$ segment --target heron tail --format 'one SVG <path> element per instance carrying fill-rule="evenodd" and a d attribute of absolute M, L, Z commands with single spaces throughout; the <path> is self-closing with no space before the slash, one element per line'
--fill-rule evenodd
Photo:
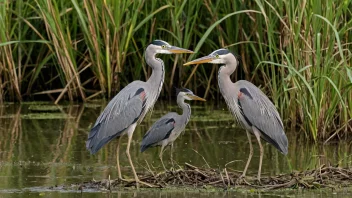
<path fill-rule="evenodd" d="M 282 153 L 285 155 L 287 155 L 288 151 L 288 142 L 287 137 L 283 131 L 280 136 L 276 139 L 272 139 L 272 138 L 262 131 L 260 129 L 261 134 L 261 138 L 270 143 L 271 144 Z"/>
<path fill-rule="evenodd" d="M 116 133 L 116 134 L 112 136 L 102 137 L 102 138 L 98 136 L 99 132 L 101 129 L 101 125 L 100 123 L 98 124 L 92 128 L 89 134 L 88 139 L 86 142 L 86 146 L 87 150 L 89 150 L 91 154 L 94 154 L 99 151 L 102 147 L 113 139 L 120 135 L 120 133 Z"/>
<path fill-rule="evenodd" d="M 151 146 L 149 145 L 141 145 L 140 151 L 143 152 Z"/>

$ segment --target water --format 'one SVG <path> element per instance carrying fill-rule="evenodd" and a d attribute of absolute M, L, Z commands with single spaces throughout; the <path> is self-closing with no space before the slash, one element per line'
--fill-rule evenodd
<path fill-rule="evenodd" d="M 39 196 L 60 197 L 82 197 L 78 191 L 66 191 L 56 192 L 50 191 L 48 187 L 58 185 L 67 185 L 79 182 L 117 177 L 116 164 L 116 141 L 111 142 L 95 155 L 90 155 L 85 147 L 88 131 L 106 104 L 98 101 L 92 104 L 55 106 L 45 103 L 39 104 L 29 103 L 21 105 L 5 104 L 0 107 L 0 197 L 35 197 Z M 186 162 L 199 167 L 209 167 L 222 169 L 226 166 L 228 170 L 243 170 L 247 158 L 249 148 L 245 132 L 233 126 L 232 118 L 225 105 L 216 106 L 210 103 L 192 103 L 192 116 L 184 134 L 174 144 L 174 159 L 180 167 Z M 343 166 L 350 166 L 352 161 L 350 144 L 346 142 L 332 143 L 324 146 L 311 144 L 304 141 L 304 132 L 297 133 L 287 132 L 289 143 L 289 154 L 285 157 L 269 144 L 264 144 L 265 150 L 263 168 L 263 175 L 271 175 L 315 168 L 324 164 L 339 164 Z M 320 190 L 304 192 L 290 191 L 286 193 L 267 192 L 263 193 L 235 192 L 185 192 L 170 192 L 157 190 L 150 192 L 117 192 L 110 194 L 99 192 L 84 193 L 84 197 L 95 197 L 97 193 L 104 197 L 129 197 L 133 196 L 154 197 L 174 197 L 183 196 L 192 197 L 237 196 L 258 197 L 299 196 L 316 197 L 338 197 L 352 195 L 347 191 L 336 195 L 333 191 Z M 131 148 L 131 154 L 138 172 L 147 172 L 148 166 L 154 171 L 162 170 L 161 164 L 158 157 L 159 148 L 149 149 L 143 153 L 139 152 L 139 143 L 145 133 L 154 121 L 169 111 L 178 111 L 177 105 L 159 101 L 152 114 L 147 116 L 145 120 L 135 131 Z M 120 159 L 123 174 L 127 177 L 132 177 L 127 159 L 124 154 L 127 138 L 124 136 Z M 254 154 L 248 174 L 256 174 L 259 158 L 259 149 L 253 137 Z M 169 149 L 164 154 L 165 165 L 170 168 Z"/>
<path fill-rule="evenodd" d="M 134 197 L 153 198 L 157 197 L 162 198 L 177 198 L 181 197 L 194 198 L 211 198 L 215 197 L 222 198 L 236 197 L 251 198 L 267 198 L 288 197 L 311 198 L 324 198 L 328 197 L 335 198 L 348 198 L 352 196 L 352 194 L 347 192 L 342 192 L 336 193 L 331 191 L 321 190 L 313 190 L 315 191 L 293 192 L 283 192 L 285 193 L 260 192 L 251 193 L 245 192 L 181 192 L 174 191 L 170 192 L 159 191 L 147 192 L 115 192 L 111 193 L 103 192 L 83 193 L 83 194 L 76 192 L 33 192 L 11 193 L 4 193 L 0 194 L 0 197 L 5 198 L 32 198 L 43 197 L 66 198 L 83 198 L 81 197 L 88 198 L 102 197 L 105 198 L 127 198 Z"/>

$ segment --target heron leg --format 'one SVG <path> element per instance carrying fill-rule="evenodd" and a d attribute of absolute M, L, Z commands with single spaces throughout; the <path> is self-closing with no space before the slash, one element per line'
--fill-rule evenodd
<path fill-rule="evenodd" d="M 120 180 L 122 180 L 121 169 L 120 170 L 119 156 L 120 146 L 122 137 L 119 137 L 117 147 L 117 158 L 116 156 L 117 162 L 118 177 Z"/>
<path fill-rule="evenodd" d="M 260 157 L 259 166 L 258 173 L 258 177 L 257 179 L 260 184 L 261 170 L 263 157 L 264 151 L 262 144 L 261 145 L 260 133 L 257 129 L 253 127 L 254 128 L 253 130 L 257 140 L 259 144 L 260 150 Z"/>
<path fill-rule="evenodd" d="M 159 156 L 160 159 L 163 167 L 166 173 L 167 170 L 163 162 L 162 156 L 163 156 L 164 147 L 166 146 L 162 145 L 161 148 Z"/>
<path fill-rule="evenodd" d="M 253 155 L 253 146 L 251 140 L 251 135 L 249 131 L 246 131 L 249 144 L 250 148 L 249 156 L 244 170 L 241 176 L 241 178 L 244 178 L 245 176 L 250 163 Z"/>
<path fill-rule="evenodd" d="M 136 188 L 139 189 L 139 184 L 143 184 L 149 187 L 153 187 L 153 185 L 140 181 L 136 173 L 133 163 L 131 159 L 130 152 L 130 146 L 132 138 L 133 133 L 137 124 L 136 123 L 131 125 L 130 125 L 127 132 L 128 137 L 128 141 L 126 150 L 126 154 L 130 164 L 135 180 L 136 184 Z"/>
<path fill-rule="evenodd" d="M 170 147 L 171 145 L 170 150 L 170 158 L 172 165 L 173 169 L 174 167 L 173 154 L 173 143 L 171 143 Z"/>

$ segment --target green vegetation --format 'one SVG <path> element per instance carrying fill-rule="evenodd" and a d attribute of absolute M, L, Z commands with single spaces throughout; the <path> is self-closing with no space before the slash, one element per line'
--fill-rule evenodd
<path fill-rule="evenodd" d="M 186 86 L 212 100 L 222 100 L 216 84 L 216 73 L 218 68 L 206 64 L 193 67 L 181 67 L 183 62 L 207 54 L 220 47 L 226 47 L 242 56 L 242 63 L 232 80 L 246 79 L 261 87 L 273 100 L 285 121 L 286 126 L 303 130 L 307 137 L 314 139 L 328 139 L 346 134 L 352 128 L 352 90 L 351 52 L 352 38 L 352 2 L 347 0 L 325 1 L 277 1 L 267 0 L 245 1 L 221 1 L 199 0 L 194 1 L 162 0 L 138 1 L 124 0 L 84 1 L 72 0 L 55 1 L 45 0 L 16 1 L 2 0 L 0 4 L 0 101 L 14 101 L 50 99 L 57 103 L 63 99 L 73 101 L 78 100 L 87 101 L 94 98 L 114 96 L 120 89 L 133 80 L 139 79 L 146 80 L 151 72 L 143 58 L 145 46 L 154 39 L 162 39 L 174 45 L 195 50 L 197 54 L 187 57 L 183 55 L 162 57 L 165 62 L 167 72 L 162 97 L 170 97 L 173 93 L 172 86 Z"/>

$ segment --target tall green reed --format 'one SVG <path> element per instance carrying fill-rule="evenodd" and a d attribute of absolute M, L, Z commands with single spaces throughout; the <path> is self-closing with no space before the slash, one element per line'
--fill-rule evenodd
<path fill-rule="evenodd" d="M 335 4 L 332 2 L 327 2 L 322 4 L 317 1 L 312 1 L 308 2 L 304 1 L 294 4 L 291 2 L 284 2 L 276 7 L 265 0 L 263 4 L 257 3 L 261 10 L 265 10 L 264 14 L 271 20 L 267 22 L 267 38 L 270 42 L 268 47 L 270 51 L 266 58 L 259 62 L 259 70 L 271 77 L 264 80 L 272 92 L 272 98 L 278 104 L 284 117 L 289 118 L 293 127 L 298 123 L 302 123 L 307 136 L 311 137 L 315 140 L 319 138 L 327 139 L 330 135 L 326 134 L 342 127 L 344 132 L 348 132 L 348 123 L 351 118 L 351 112 L 347 106 L 351 92 L 349 87 L 352 82 L 349 76 L 350 69 L 348 65 L 351 63 L 351 55 L 346 56 L 343 54 L 351 54 L 347 48 L 342 46 L 340 35 L 344 35 L 349 34 L 343 28 L 345 24 L 350 23 L 346 20 L 343 11 L 335 12 L 335 10 L 341 10 L 346 9 L 344 4 Z M 277 23 L 271 23 L 276 20 L 280 22 L 281 27 L 278 32 L 283 32 L 276 37 Z M 342 28 L 339 32 L 336 30 Z M 348 43 L 348 39 L 344 42 Z"/>
<path fill-rule="evenodd" d="M 15 61 L 13 55 L 15 48 L 10 46 L 17 42 L 10 41 L 12 37 L 16 37 L 13 32 L 9 31 L 14 27 L 16 27 L 16 22 L 12 21 L 8 11 L 11 9 L 11 4 L 3 4 L 0 8 L 0 44 L 1 42 L 0 49 L 0 76 L 2 77 L 0 80 L 0 99 L 3 100 L 5 94 L 10 96 L 8 97 L 13 100 L 16 99 L 21 100 L 20 81 L 21 71 L 21 67 L 16 68 Z"/>
<path fill-rule="evenodd" d="M 169 5 L 160 6 L 151 12 L 142 12 L 145 2 L 143 1 L 130 1 L 126 0 L 118 1 L 101 1 L 85 0 L 80 4 L 75 0 L 71 0 L 78 15 L 88 52 L 85 52 L 89 62 L 92 63 L 91 69 L 99 82 L 101 92 L 105 92 L 110 97 L 119 90 L 119 78 L 116 74 L 125 71 L 126 59 L 129 55 L 137 57 L 143 61 L 141 54 L 136 53 L 136 40 L 133 35 L 150 20 L 154 15 L 171 6 Z M 133 77 L 140 78 L 141 64 L 139 63 L 135 68 L 138 72 L 134 73 Z M 147 76 L 145 64 L 142 64 L 144 75 Z M 142 36 L 146 36 L 150 32 L 145 32 Z M 115 91 L 112 90 L 115 85 Z"/>
<path fill-rule="evenodd" d="M 67 3 L 63 1 L 58 2 L 54 1 L 46 0 L 48 1 L 36 1 L 40 14 L 39 16 L 41 17 L 44 23 L 47 34 L 48 39 L 53 46 L 53 52 L 57 62 L 57 71 L 60 77 L 61 82 L 64 87 L 56 101 L 57 102 L 63 95 L 63 94 L 67 93 L 70 101 L 79 96 L 83 100 L 85 100 L 85 93 L 81 84 L 79 72 L 86 68 L 84 66 L 80 68 L 76 61 L 76 51 L 75 46 L 73 40 L 71 36 L 71 28 L 76 28 L 70 26 L 74 24 L 66 23 L 72 19 L 70 16 L 71 8 L 67 7 Z"/>

